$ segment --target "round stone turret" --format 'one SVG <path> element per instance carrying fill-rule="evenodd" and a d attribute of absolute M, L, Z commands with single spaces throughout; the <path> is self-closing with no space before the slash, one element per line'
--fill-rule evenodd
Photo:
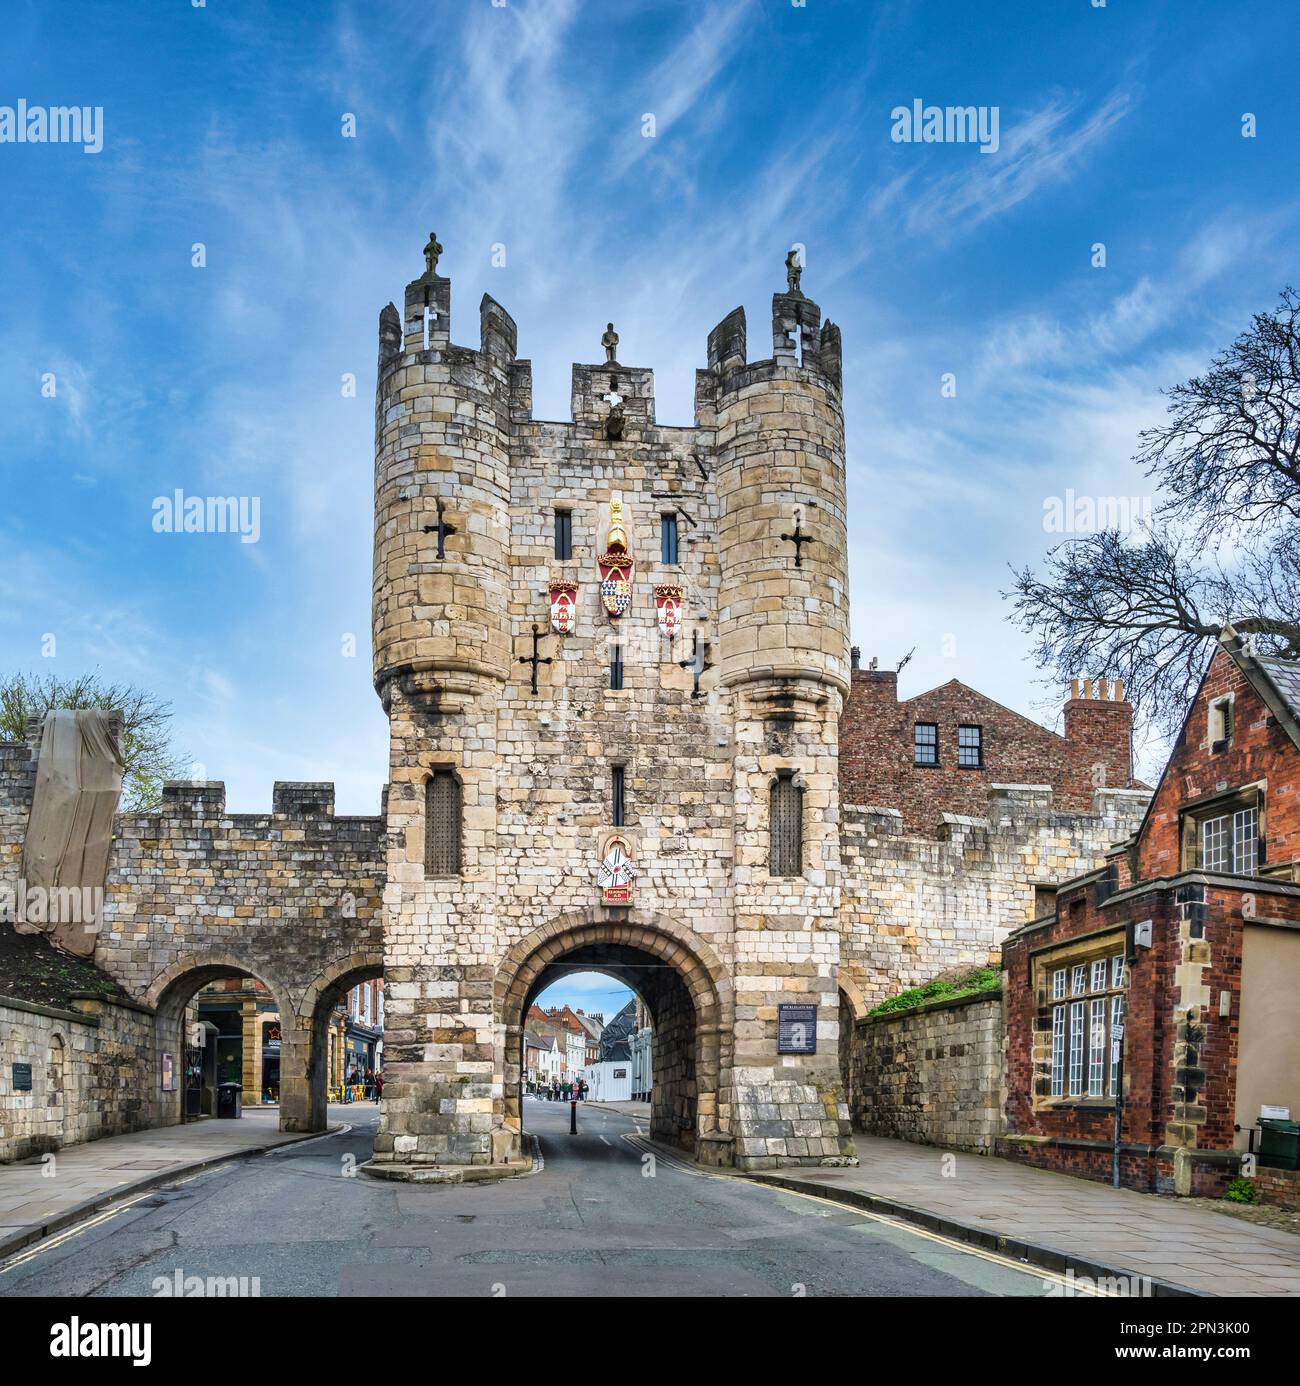
<path fill-rule="evenodd" d="M 426 248 L 427 272 L 406 288 L 404 320 L 391 303 L 381 314 L 376 419 L 375 525 L 373 608 L 374 680 L 387 706 L 394 679 L 437 704 L 504 679 L 510 666 L 508 607 L 510 368 L 516 348 L 516 326 L 502 308 L 485 295 L 482 306 L 482 346 L 476 351 L 450 343 L 451 281 L 436 273 L 436 255 Z"/>
<path fill-rule="evenodd" d="M 710 367 L 717 377 L 716 411 L 721 582 L 719 602 L 719 677 L 724 685 L 795 680 L 794 686 L 829 685 L 846 694 L 849 683 L 849 630 L 843 414 L 840 393 L 840 341 L 838 327 L 821 323 L 819 307 L 797 290 L 773 296 L 773 358 L 746 364 L 744 310 L 730 314 L 710 337 Z"/>

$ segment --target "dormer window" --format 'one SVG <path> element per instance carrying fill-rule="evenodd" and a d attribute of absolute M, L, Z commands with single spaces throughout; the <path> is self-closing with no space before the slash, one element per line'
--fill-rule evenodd
<path fill-rule="evenodd" d="M 1213 701 L 1209 708 L 1209 739 L 1211 753 L 1220 753 L 1228 750 L 1232 744 L 1233 734 L 1233 700 L 1230 695 Z"/>
<path fill-rule="evenodd" d="M 1203 870 L 1235 875 L 1255 875 L 1258 861 L 1258 808 L 1253 806 L 1200 820 L 1200 865 Z"/>
<path fill-rule="evenodd" d="M 1224 795 L 1192 806 L 1182 814 L 1182 865 L 1184 870 L 1200 870 L 1222 874 L 1255 876 L 1264 860 L 1265 813 L 1264 796 L 1259 786 L 1250 786 L 1236 793 Z"/>

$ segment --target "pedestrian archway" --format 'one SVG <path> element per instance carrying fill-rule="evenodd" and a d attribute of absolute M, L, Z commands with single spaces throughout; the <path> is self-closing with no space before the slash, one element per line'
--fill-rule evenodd
<path fill-rule="evenodd" d="M 732 1002 L 730 986 L 712 949 L 682 926 L 656 918 L 647 924 L 618 921 L 556 921 L 515 945 L 499 970 L 495 992 L 496 1013 L 505 1030 L 505 1127 L 518 1134 L 523 1128 L 521 1061 L 525 1018 L 532 1001 L 567 972 L 577 969 L 610 975 L 642 998 L 650 1012 L 655 1036 L 654 1081 L 651 1097 L 650 1138 L 683 1148 L 704 1163 L 730 1164 L 730 1131 L 720 1119 L 720 1093 L 723 1073 L 730 1070 L 732 1045 Z"/>
<path fill-rule="evenodd" d="M 199 993 L 213 983 L 230 978 L 251 979 L 284 1012 L 285 986 L 277 979 L 259 975 L 248 968 L 241 959 L 225 954 L 212 954 L 179 961 L 157 976 L 147 991 L 145 1001 L 155 1010 L 154 1125 L 171 1125 L 189 1117 L 217 1114 L 217 1091 L 225 1084 L 238 1083 L 241 1105 L 261 1096 L 262 1086 L 260 1066 L 260 1030 L 237 1022 L 224 1032 L 210 1022 L 198 1021 L 196 1002 Z M 281 1046 L 280 1063 L 293 1062 L 296 1056 L 291 1046 Z M 192 1103 L 186 1095 L 192 1087 L 199 1091 Z"/>
<path fill-rule="evenodd" d="M 382 1000 L 371 1002 L 369 1012 L 356 1015 L 339 1005 L 354 989 L 383 977 L 383 957 L 378 951 L 361 951 L 338 961 L 318 975 L 306 989 L 300 1009 L 300 1028 L 308 1039 L 305 1087 L 306 1105 L 304 1112 L 293 1116 L 309 1124 L 283 1127 L 287 1130 L 323 1130 L 327 1124 L 328 1103 L 332 1100 L 364 1100 L 371 1095 L 364 1083 L 350 1083 L 353 1074 L 382 1069 Z M 374 994 L 380 999 L 383 993 L 376 987 Z"/>

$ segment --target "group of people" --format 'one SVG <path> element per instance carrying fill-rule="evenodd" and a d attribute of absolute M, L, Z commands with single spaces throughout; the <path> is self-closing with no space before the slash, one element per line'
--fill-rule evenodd
<path fill-rule="evenodd" d="M 573 1081 L 567 1079 L 562 1081 L 557 1078 L 549 1082 L 528 1080 L 527 1089 L 530 1094 L 549 1101 L 585 1101 L 590 1087 L 584 1078 Z"/>
<path fill-rule="evenodd" d="M 344 1101 L 368 1100 L 378 1103 L 382 1097 L 384 1081 L 382 1072 L 368 1068 L 364 1070 L 354 1070 L 350 1073 L 344 1091 Z"/>

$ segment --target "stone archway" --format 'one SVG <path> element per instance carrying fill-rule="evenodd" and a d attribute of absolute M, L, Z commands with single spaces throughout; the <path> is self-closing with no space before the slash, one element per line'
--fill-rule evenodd
<path fill-rule="evenodd" d="M 184 1028 L 186 1011 L 198 992 L 209 983 L 230 977 L 246 977 L 260 983 L 277 1002 L 282 1013 L 286 1013 L 288 989 L 279 978 L 250 966 L 246 960 L 232 953 L 215 951 L 180 959 L 158 974 L 145 992 L 145 1001 L 155 1012 L 155 1038 L 152 1064 L 154 1099 L 153 1125 L 175 1125 L 183 1119 L 184 1083 L 178 1080 L 173 1091 L 162 1091 L 160 1080 L 162 1055 L 173 1055 L 173 1072 L 183 1074 L 187 1040 Z M 282 1064 L 292 1063 L 295 1057 L 291 1045 L 282 1045 Z M 283 1129 L 283 1105 L 280 1123 Z"/>
<path fill-rule="evenodd" d="M 856 1125 L 858 1121 L 857 1104 L 857 1087 L 854 1068 L 857 1045 L 857 1024 L 865 1018 L 868 1008 L 864 992 L 851 975 L 842 968 L 838 975 L 839 1001 L 839 1025 L 838 1054 L 841 1085 L 851 1124 Z"/>
<path fill-rule="evenodd" d="M 583 915 L 555 920 L 517 943 L 498 966 L 494 992 L 494 1013 L 504 1032 L 504 1127 L 517 1138 L 523 1124 L 520 1093 L 522 1036 L 528 1004 L 567 967 L 603 972 L 624 982 L 646 1002 L 654 1022 L 656 1053 L 650 1136 L 685 1148 L 704 1164 L 731 1164 L 731 1127 L 721 1097 L 732 1063 L 733 1005 L 731 983 L 709 944 L 678 923 L 663 918 L 595 920 Z"/>
<path fill-rule="evenodd" d="M 377 950 L 360 950 L 331 964 L 320 972 L 306 988 L 294 1019 L 294 1032 L 301 1037 L 305 1062 L 300 1070 L 288 1075 L 282 1067 L 282 1104 L 281 1129 L 288 1131 L 308 1131 L 325 1130 L 328 1120 L 329 1018 L 339 998 L 357 984 L 384 975 L 383 954 Z"/>

